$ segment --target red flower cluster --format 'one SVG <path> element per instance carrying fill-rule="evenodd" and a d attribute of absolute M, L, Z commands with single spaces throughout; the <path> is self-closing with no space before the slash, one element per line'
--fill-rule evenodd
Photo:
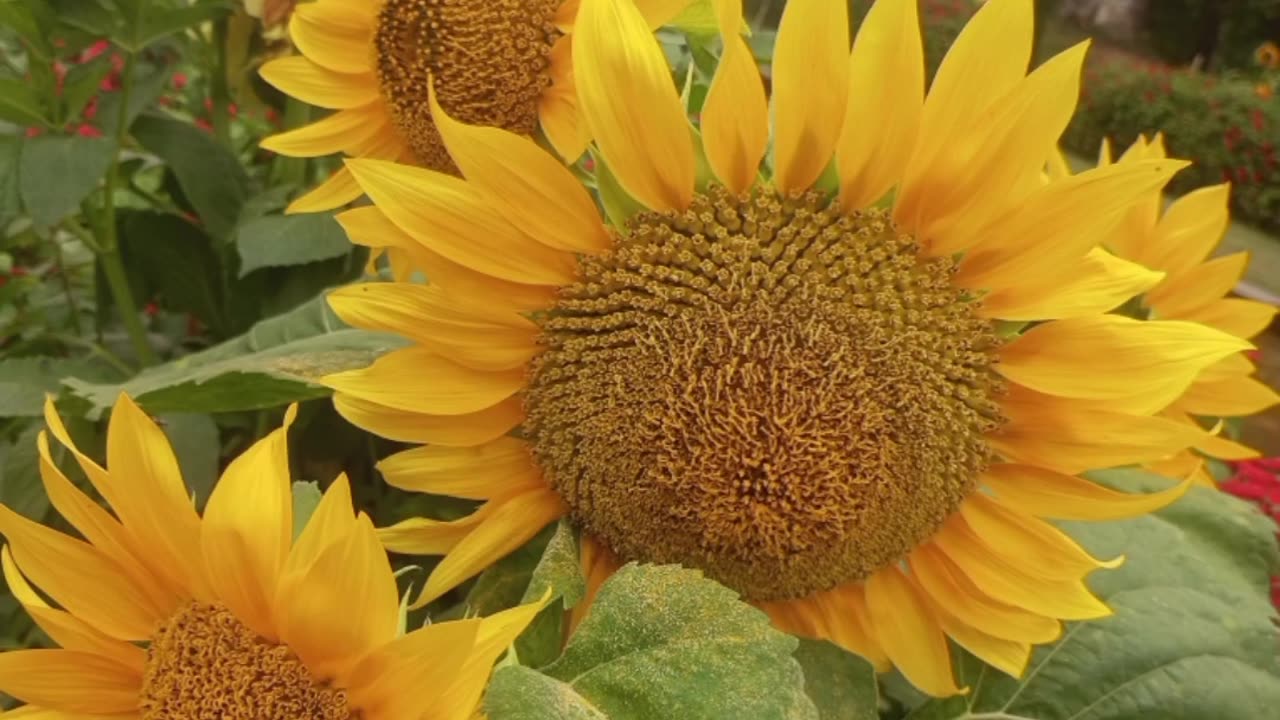
<path fill-rule="evenodd" d="M 1241 461 L 1235 464 L 1235 475 L 1229 480 L 1221 484 L 1221 489 L 1235 496 L 1252 502 L 1280 526 L 1280 457 L 1274 457 Z M 1273 577 L 1271 587 L 1273 604 L 1280 609 L 1280 577 Z"/>

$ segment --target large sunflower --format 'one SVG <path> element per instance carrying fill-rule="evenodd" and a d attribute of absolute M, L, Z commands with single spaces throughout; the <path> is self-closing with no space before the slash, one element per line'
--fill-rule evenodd
<path fill-rule="evenodd" d="M 0 505 L 0 530 L 10 543 L 3 552 L 3 569 L 10 591 L 59 648 L 19 650 L 0 653 L 0 690 L 29 704 L 4 716 L 44 720 L 96 717 L 147 720 L 368 720 L 471 719 L 493 663 L 540 608 L 534 603 L 486 618 L 434 624 L 404 635 L 399 632 L 400 601 L 390 566 L 367 515 L 355 515 L 346 478 L 336 479 L 294 542 L 286 439 L 292 407 L 283 426 L 229 465 L 210 498 L 203 519 L 197 514 L 164 433 L 127 397 L 120 396 L 110 420 L 105 469 L 76 449 L 51 403 L 44 412 L 51 432 L 72 454 L 115 515 L 81 492 L 53 463 L 46 434 L 39 437 L 40 469 L 51 503 L 86 539 L 78 540 L 24 518 Z M 27 579 L 60 606 L 51 607 Z"/>
<path fill-rule="evenodd" d="M 338 409 L 352 422 L 391 439 L 425 444 L 388 458 L 380 469 L 398 487 L 484 501 L 476 512 L 456 522 L 416 519 L 382 531 L 394 551 L 444 555 L 416 603 L 435 599 L 565 515 L 583 531 L 587 577 L 594 588 L 618 561 L 679 563 L 700 569 L 766 610 L 785 630 L 833 639 L 938 696 L 956 692 L 946 636 L 1010 674 L 1022 671 L 1033 645 L 1057 638 L 1061 620 L 1100 617 L 1110 611 L 1085 588 L 1084 575 L 1114 562 L 1095 559 L 1041 517 L 1104 519 L 1148 511 L 1179 496 L 1186 484 L 1146 497 L 1117 493 L 1076 476 L 1082 471 L 1164 458 L 1194 444 L 1203 431 L 1153 414 L 1183 392 L 1201 370 L 1249 344 L 1200 324 L 1142 321 L 1102 314 L 1151 284 L 1152 272 L 1130 263 L 1084 262 L 1121 215 L 1185 164 L 1162 159 L 1107 167 L 1045 184 L 1039 176 L 1074 108 L 1084 47 L 1073 48 L 1028 74 L 1033 6 L 1025 0 L 989 0 L 955 41 L 926 98 L 916 3 L 880 0 L 871 9 L 849 54 L 845 2 L 791 0 L 784 12 L 774 54 L 772 111 L 746 43 L 736 0 L 716 3 L 725 47 L 695 132 L 642 15 L 628 0 L 583 0 L 574 35 L 574 67 L 582 112 L 598 153 L 604 191 L 607 222 L 588 193 L 558 160 L 516 133 L 466 125 L 433 108 L 444 143 L 465 178 L 368 159 L 347 163 L 374 204 L 339 217 L 356 242 L 406 248 L 433 284 L 370 283 L 332 293 L 333 307 L 352 324 L 399 333 L 417 342 L 362 369 L 329 377 Z"/>
<path fill-rule="evenodd" d="M 261 68 L 263 78 L 290 96 L 336 112 L 310 125 L 265 139 L 263 147 L 284 155 L 308 157 L 334 154 L 402 161 L 445 172 L 457 171 L 442 142 L 428 103 L 428 87 L 433 83 L 442 108 L 466 123 L 499 127 L 528 136 L 540 127 L 561 157 L 572 162 L 582 154 L 589 139 L 578 112 L 570 40 L 580 0 L 318 0 L 296 7 L 288 29 L 302 55 L 272 60 Z M 345 168 L 289 208 L 298 212 L 332 209 L 355 199 L 361 191 Z M 689 0 L 638 0 L 649 26 L 656 28 L 676 15 Z"/>
<path fill-rule="evenodd" d="M 1126 308 L 1145 317 L 1199 322 L 1243 339 L 1250 339 L 1267 329 L 1278 309 L 1267 303 L 1228 296 L 1242 278 L 1250 259 L 1247 251 L 1209 258 L 1224 238 L 1230 222 L 1228 205 L 1230 186 L 1226 183 L 1192 191 L 1163 208 L 1163 198 L 1158 190 L 1132 210 L 1105 243 L 1118 256 L 1162 273 L 1162 279 L 1144 294 L 1136 307 Z M 1252 415 L 1280 403 L 1280 395 L 1255 377 L 1256 367 L 1244 352 L 1235 353 L 1206 368 L 1164 414 L 1181 422 L 1196 424 L 1195 418 L 1220 419 Z M 1259 456 L 1257 451 L 1214 434 L 1197 443 L 1196 452 L 1188 451 L 1153 465 L 1158 470 L 1182 474 L 1197 466 L 1199 454 L 1225 460 L 1240 460 Z M 1140 137 L 1114 162 L 1123 164 L 1167 157 L 1162 136 Z M 1098 164 L 1104 168 L 1112 164 L 1110 145 L 1104 142 Z M 1203 469 L 1195 473 L 1199 483 L 1213 485 L 1212 476 Z"/>

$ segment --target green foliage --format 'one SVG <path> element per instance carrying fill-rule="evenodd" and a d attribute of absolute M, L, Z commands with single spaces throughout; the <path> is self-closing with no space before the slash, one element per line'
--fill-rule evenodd
<path fill-rule="evenodd" d="M 804 672 L 806 692 L 817 708 L 819 720 L 877 720 L 878 698 L 874 667 L 864 659 L 829 642 L 801 638 L 794 656 Z"/>
<path fill-rule="evenodd" d="M 670 566 L 627 566 L 604 583 L 588 616 L 576 630 L 561 656 L 541 671 L 510 664 L 496 670 L 484 704 L 490 720 L 557 720 L 563 718 L 607 718 L 615 720 L 742 717 L 763 720 L 799 720 L 820 717 L 805 691 L 801 668 L 792 656 L 798 641 L 772 628 L 765 614 L 738 601 L 734 593 L 694 571 Z"/>
<path fill-rule="evenodd" d="M 1199 56 L 1216 67 L 1246 68 L 1252 64 L 1252 51 L 1265 41 L 1276 40 L 1280 30 L 1280 0 L 1161 0 L 1147 3 L 1143 19 L 1145 40 L 1151 49 L 1163 60 L 1180 65 L 1193 62 Z"/>
<path fill-rule="evenodd" d="M 236 233 L 236 244 L 241 260 L 239 272 L 241 277 L 257 269 L 269 267 L 289 267 L 344 256 L 351 252 L 351 244 L 345 233 L 331 215 L 326 213 L 309 213 L 311 214 L 267 216 L 253 219 L 239 226 Z"/>
<path fill-rule="evenodd" d="M 108 167 L 115 154 L 115 147 L 105 138 L 71 137 L 40 137 L 27 139 L 22 146 L 18 173 L 20 194 L 25 208 L 37 227 L 48 227 L 77 211 L 81 203 L 98 185 L 98 180 Z"/>

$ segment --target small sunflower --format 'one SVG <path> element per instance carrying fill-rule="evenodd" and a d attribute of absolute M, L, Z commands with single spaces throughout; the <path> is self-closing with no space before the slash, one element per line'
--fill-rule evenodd
<path fill-rule="evenodd" d="M 579 0 L 318 0 L 296 7 L 288 30 L 301 55 L 274 60 L 261 67 L 262 77 L 288 95 L 335 112 L 318 122 L 265 139 L 263 147 L 283 155 L 309 157 L 336 153 L 412 163 L 438 171 L 456 173 L 457 169 L 442 142 L 428 102 L 428 87 L 433 84 L 443 109 L 466 123 L 500 127 L 522 135 L 532 135 L 539 127 L 564 160 L 577 160 L 590 140 L 577 109 L 571 41 Z M 345 168 L 289 208 L 301 212 L 332 209 L 359 197 L 360 189 Z M 689 0 L 640 0 L 649 27 L 656 28 L 676 15 Z"/>
<path fill-rule="evenodd" d="M 75 447 L 50 402 L 44 412 L 50 431 L 73 455 L 114 515 L 70 483 L 52 460 L 46 433 L 39 436 L 40 471 L 51 503 L 86 540 L 63 535 L 0 506 L 0 530 L 10 543 L 3 551 L 3 572 L 11 592 L 59 648 L 0 652 L 0 691 L 28 704 L 12 714 L 34 720 L 109 716 L 137 720 L 416 720 L 423 718 L 470 720 L 494 662 L 540 609 L 535 603 L 486 618 L 434 624 L 404 635 L 399 632 L 400 603 L 394 576 L 368 516 L 354 514 L 347 480 L 339 476 L 294 541 L 286 433 L 295 411 L 291 407 L 283 425 L 230 464 L 212 494 L 203 518 L 197 514 L 164 433 L 127 397 L 122 395 L 112 414 L 107 439 L 108 468 L 101 467 Z"/>
<path fill-rule="evenodd" d="M 947 636 L 1006 673 L 1020 674 L 1034 645 L 1058 638 L 1062 621 L 1105 616 L 1111 611 L 1085 587 L 1087 573 L 1119 562 L 1095 559 L 1041 517 L 1104 519 L 1146 512 L 1178 497 L 1187 483 L 1150 495 L 1123 495 L 1077 476 L 1083 471 L 1165 458 L 1195 443 L 1205 432 L 1154 414 L 1185 391 L 1199 372 L 1249 343 L 1195 322 L 1137 320 L 1104 314 L 1159 279 L 1135 263 L 1101 261 L 1092 251 L 1125 211 L 1160 187 L 1185 163 L 1164 159 L 1112 166 L 1045 183 L 1040 175 L 1074 109 L 1085 46 L 1070 49 L 1029 73 L 1033 5 L 1025 0 L 990 0 L 977 12 L 947 55 L 926 98 L 919 20 L 913 0 L 880 0 L 871 7 L 850 52 L 845 2 L 793 0 L 785 7 L 774 51 L 772 108 L 740 27 L 742 10 L 734 0 L 716 2 L 724 48 L 695 131 L 642 14 L 627 0 L 582 0 L 574 36 L 574 67 L 582 114 L 596 146 L 601 187 L 620 186 L 628 197 L 603 192 L 606 221 L 591 195 L 557 159 L 516 133 L 464 124 L 433 106 L 438 129 L 463 178 L 372 159 L 347 163 L 374 204 L 338 216 L 354 241 L 405 248 L 433 284 L 367 283 L 335 291 L 329 302 L 351 324 L 399 333 L 416 342 L 362 369 L 328 377 L 338 410 L 356 424 L 389 438 L 424 445 L 387 458 L 380 470 L 397 487 L 483 501 L 474 513 L 451 523 L 419 518 L 381 530 L 385 546 L 401 552 L 444 555 L 415 603 L 436 599 L 565 515 L 581 530 L 590 592 L 621 562 L 678 563 L 699 569 L 762 608 L 785 630 L 833 640 L 939 696 L 955 693 Z"/>
<path fill-rule="evenodd" d="M 1247 251 L 1209 258 L 1223 239 L 1230 222 L 1228 205 L 1230 185 L 1226 183 L 1192 191 L 1162 209 L 1163 199 L 1158 190 L 1131 211 L 1106 244 L 1117 256 L 1164 274 L 1161 280 L 1145 293 L 1137 311 L 1145 317 L 1198 322 L 1246 340 L 1264 332 L 1278 311 L 1276 307 L 1259 301 L 1228 297 L 1243 275 L 1250 259 Z M 1280 395 L 1254 377 L 1256 368 L 1244 352 L 1237 352 L 1206 368 L 1180 398 L 1162 412 L 1167 416 L 1192 425 L 1195 417 L 1217 419 L 1254 415 L 1280 402 Z M 1208 436 L 1195 446 L 1199 453 L 1227 461 L 1258 457 L 1257 451 L 1222 437 Z M 1115 163 L 1120 165 L 1168 156 L 1161 135 L 1149 140 L 1141 136 Z M 1198 464 L 1197 454 L 1189 451 L 1155 465 L 1156 469 L 1173 473 L 1186 473 Z M 1104 142 L 1098 165 L 1105 167 L 1112 164 L 1110 145 Z M 1212 477 L 1202 469 L 1195 474 L 1200 484 L 1213 485 Z"/>
<path fill-rule="evenodd" d="M 1280 68 L 1280 46 L 1273 42 L 1268 41 L 1259 46 L 1255 51 L 1255 59 L 1260 66 L 1270 69 Z"/>

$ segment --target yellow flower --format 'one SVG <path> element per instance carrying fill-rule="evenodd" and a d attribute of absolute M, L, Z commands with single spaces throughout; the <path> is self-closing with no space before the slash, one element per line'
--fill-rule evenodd
<path fill-rule="evenodd" d="M 1280 47 L 1273 42 L 1268 41 L 1259 46 L 1255 52 L 1255 59 L 1258 64 L 1266 68 L 1272 69 L 1280 67 Z"/>
<path fill-rule="evenodd" d="M 261 68 L 263 78 L 290 96 L 336 112 L 315 123 L 265 139 L 263 147 L 283 155 L 310 157 L 342 152 L 346 155 L 409 162 L 439 171 L 456 173 L 456 167 L 443 146 L 427 100 L 431 84 L 446 111 L 468 123 L 495 126 L 530 136 L 540 127 L 564 160 L 577 160 L 589 140 L 577 109 L 571 41 L 579 0 L 361 0 L 318 0 L 297 6 L 290 22 L 290 34 L 302 55 L 273 60 Z M 332 209 L 357 198 L 361 191 L 344 168 L 289 208 L 296 213 Z M 678 14 L 689 0 L 640 0 L 647 22 L 654 29 Z"/>
<path fill-rule="evenodd" d="M 1272 305 L 1252 300 L 1227 297 L 1243 276 L 1250 259 L 1247 251 L 1209 259 L 1224 237 L 1230 221 L 1228 204 L 1230 185 L 1225 183 L 1192 191 L 1162 209 L 1162 194 L 1157 190 L 1130 212 L 1105 244 L 1120 257 L 1164 274 L 1159 283 L 1146 292 L 1141 305 L 1152 318 L 1199 322 L 1242 339 L 1254 338 L 1268 327 L 1278 310 Z M 1194 417 L 1224 418 L 1254 415 L 1280 402 L 1280 395 L 1254 377 L 1256 367 L 1243 352 L 1234 353 L 1202 371 L 1191 386 L 1163 412 L 1166 416 L 1195 426 Z M 1208 436 L 1195 445 L 1199 453 L 1224 460 L 1239 460 L 1258 456 L 1258 452 L 1222 437 Z M 1119 165 L 1140 163 L 1146 159 L 1164 159 L 1167 155 L 1161 135 L 1149 140 L 1141 136 L 1114 164 Z M 1185 452 L 1152 466 L 1165 472 L 1186 473 L 1198 466 L 1197 453 Z M 1098 165 L 1112 166 L 1109 144 L 1104 143 Z M 1202 469 L 1195 474 L 1199 483 L 1213 486 L 1212 477 Z"/>
<path fill-rule="evenodd" d="M 620 561 L 678 563 L 699 569 L 764 609 L 784 630 L 831 639 L 939 696 L 955 693 L 947 636 L 1010 675 L 1022 672 L 1033 646 L 1059 637 L 1062 621 L 1109 614 L 1082 581 L 1090 571 L 1120 562 L 1095 559 L 1043 518 L 1105 519 L 1147 512 L 1177 498 L 1187 483 L 1150 495 L 1126 495 L 1077 477 L 1082 471 L 1160 459 L 1194 444 L 1204 431 L 1152 415 L 1184 392 L 1199 371 L 1249 344 L 1197 323 L 1133 320 L 1104 313 L 1158 281 L 1158 273 L 1092 251 L 1122 213 L 1165 183 L 1185 162 L 1149 159 L 1042 184 L 1040 175 L 1074 109 L 1085 47 L 1071 48 L 1029 74 L 1033 5 L 1025 0 L 990 0 L 978 11 L 944 60 L 927 98 L 916 2 L 878 0 L 849 51 L 845 2 L 792 0 L 784 10 L 774 55 L 772 108 L 740 28 L 740 9 L 734 0 L 716 3 L 725 48 L 694 132 L 645 18 L 628 0 L 583 0 L 575 28 L 574 68 L 583 116 L 597 146 L 607 223 L 590 195 L 557 159 L 517 134 L 464 124 L 433 108 L 440 132 L 464 178 L 381 161 L 353 160 L 347 164 L 374 204 L 338 216 L 357 243 L 404 248 L 433 284 L 368 283 L 332 293 L 335 311 L 356 326 L 396 332 L 416 342 L 362 369 L 328 377 L 338 410 L 356 424 L 394 440 L 425 444 L 388 458 L 379 468 L 396 487 L 484 501 L 475 513 L 454 522 L 413 519 L 380 531 L 387 548 L 443 556 L 416 603 L 429 602 L 519 546 L 550 522 L 566 515 L 583 531 L 588 588 L 596 588 Z"/>
<path fill-rule="evenodd" d="M 110 419 L 106 469 L 76 449 L 50 402 L 44 412 L 51 433 L 72 454 L 114 515 L 73 485 L 52 460 L 46 433 L 39 437 L 40 469 L 51 503 L 85 541 L 39 525 L 0 505 L 0 531 L 7 539 L 2 568 L 10 590 L 34 620 L 61 648 L 0 652 L 0 691 L 29 704 L 11 714 L 36 720 L 107 716 L 143 720 L 296 720 L 472 718 L 493 662 L 540 609 L 535 603 L 488 617 L 436 624 L 400 635 L 400 601 L 391 569 L 368 516 L 354 514 L 345 476 L 334 482 L 294 541 L 286 433 L 295 411 L 290 407 L 284 424 L 229 465 L 212 494 L 203 518 L 197 514 L 164 433 L 127 397 L 121 396 Z"/>

